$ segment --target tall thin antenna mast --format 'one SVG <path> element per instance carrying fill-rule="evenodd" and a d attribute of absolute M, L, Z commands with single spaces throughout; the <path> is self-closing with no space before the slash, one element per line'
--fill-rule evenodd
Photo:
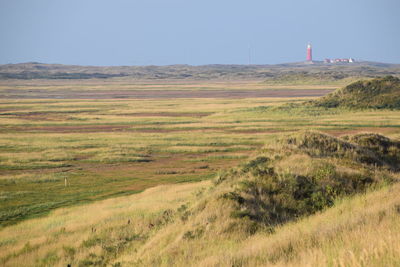
<path fill-rule="evenodd" d="M 248 65 L 251 65 L 251 48 L 249 43 L 248 48 Z"/>

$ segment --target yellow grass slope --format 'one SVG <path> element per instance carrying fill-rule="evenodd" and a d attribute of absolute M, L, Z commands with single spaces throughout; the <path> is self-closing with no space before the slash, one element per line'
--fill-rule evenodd
<path fill-rule="evenodd" d="M 160 259 L 159 264 L 165 266 L 171 264 L 170 259 L 177 266 L 357 266 L 400 266 L 400 185 L 388 186 L 376 191 L 339 201 L 334 207 L 313 216 L 277 228 L 274 234 L 259 233 L 246 239 L 230 239 L 225 236 L 217 236 L 207 239 L 181 242 L 186 228 L 160 227 L 160 231 L 149 229 L 149 224 L 154 221 L 160 211 L 179 207 L 188 201 L 193 201 L 201 190 L 211 185 L 207 182 L 189 184 L 160 186 L 134 196 L 117 198 L 79 207 L 58 210 L 46 218 L 34 219 L 1 230 L 1 266 L 65 266 L 69 263 L 84 266 L 85 260 L 94 255 L 101 255 L 103 248 L 110 239 L 105 238 L 103 243 L 88 248 L 82 245 L 93 236 L 97 235 L 93 230 L 108 233 L 106 235 L 123 237 L 126 232 L 146 233 L 152 237 L 145 241 L 132 241 L 124 251 L 113 254 L 117 258 L 112 261 L 117 266 L 150 266 L 156 258 Z M 177 254 L 175 245 L 179 243 L 184 254 Z M 161 242 L 167 234 L 174 238 Z M 131 219 L 131 225 L 126 223 Z"/>
<path fill-rule="evenodd" d="M 128 244 L 132 247 L 141 243 L 164 223 L 163 219 L 165 211 L 178 207 L 195 196 L 196 192 L 210 184 L 206 182 L 160 186 L 149 189 L 142 193 L 126 197 L 122 197 L 101 201 L 91 204 L 56 210 L 45 218 L 33 219 L 0 230 L 0 266 L 64 266 L 68 264 L 85 266 L 95 264 L 100 262 L 105 263 L 116 255 Z"/>
<path fill-rule="evenodd" d="M 316 133 L 308 133 L 286 139 L 290 145 L 278 145 L 275 152 L 267 145 L 268 155 L 275 158 L 275 163 L 262 157 L 258 157 L 239 168 L 217 178 L 214 186 L 210 186 L 196 201 L 187 206 L 178 208 L 174 221 L 161 229 L 139 247 L 127 249 L 112 262 L 124 266 L 398 266 L 400 262 L 400 233 L 400 185 L 382 182 L 383 177 L 389 174 L 394 183 L 399 177 L 397 173 L 370 166 L 371 162 L 390 159 L 385 157 L 375 158 L 371 150 L 363 150 L 351 143 Z M 371 176 L 378 182 L 365 190 L 360 190 L 358 194 L 350 193 L 351 197 L 337 198 L 331 208 L 325 209 L 307 217 L 308 212 L 294 215 L 291 220 L 282 216 L 275 225 L 273 217 L 296 208 L 291 202 L 300 199 L 299 194 L 294 200 L 290 200 L 290 195 L 280 195 L 279 182 L 275 183 L 268 180 L 275 172 L 267 167 L 273 164 L 278 174 L 277 180 L 284 181 L 284 187 L 291 187 L 290 180 L 285 180 L 288 174 L 286 166 L 290 166 L 294 179 L 304 182 L 304 178 L 313 176 L 313 170 L 321 161 L 335 163 L 336 172 L 329 172 L 328 176 L 337 177 L 338 181 Z M 323 173 L 329 170 L 318 167 L 318 179 L 323 179 L 323 184 L 334 182 L 335 178 L 329 182 Z M 362 134 L 354 137 L 371 138 L 384 138 L 368 134 Z M 260 212 L 263 206 L 267 207 L 261 218 L 252 211 Z M 264 198 L 265 191 L 270 193 L 272 198 Z M 301 203 L 298 212 L 305 207 Z M 258 188 L 251 187 L 254 181 Z M 271 210 L 277 210 L 278 214 L 272 212 L 268 215 Z M 307 187 L 303 182 L 300 189 Z M 316 201 L 318 194 L 311 198 Z M 326 157 L 330 152 L 333 157 Z M 346 182 L 339 187 L 346 187 Z M 250 175 L 246 170 L 251 169 Z"/>
<path fill-rule="evenodd" d="M 332 208 L 294 223 L 290 223 L 278 228 L 274 234 L 257 234 L 247 239 L 240 241 L 218 236 L 194 241 L 180 242 L 183 237 L 176 234 L 184 229 L 173 229 L 175 238 L 171 238 L 166 242 L 161 242 L 168 234 L 164 232 L 146 245 L 137 254 L 130 251 L 115 261 L 124 266 L 154 266 L 154 260 L 158 259 L 157 265 L 166 266 L 172 265 L 177 266 L 400 266 L 400 185 L 380 189 L 380 190 L 340 201 Z M 179 248 L 176 243 L 180 243 Z"/>

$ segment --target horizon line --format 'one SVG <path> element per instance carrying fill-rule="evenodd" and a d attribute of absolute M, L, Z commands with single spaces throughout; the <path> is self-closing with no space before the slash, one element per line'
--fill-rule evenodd
<path fill-rule="evenodd" d="M 372 63 L 379 64 L 396 65 L 400 65 L 400 63 L 395 63 L 375 61 L 356 59 L 355 58 L 355 62 L 351 63 L 326 63 L 322 60 L 313 60 L 310 62 L 305 60 L 303 61 L 298 61 L 278 63 L 260 63 L 262 64 L 256 63 L 251 64 L 245 63 L 218 63 L 196 64 L 181 63 L 167 64 L 153 64 L 135 65 L 137 64 L 127 65 L 123 64 L 119 65 L 104 65 L 76 64 L 54 63 L 48 63 L 36 61 L 30 61 L 14 63 L 0 63 L 0 66 L 9 65 L 37 64 L 48 65 L 56 65 L 71 66 L 94 67 L 144 67 L 155 66 L 159 67 L 174 66 L 189 66 L 193 67 L 208 66 L 218 65 L 225 66 L 231 65 L 238 66 L 269 66 L 280 65 L 295 64 L 299 64 L 312 65 L 312 62 L 318 63 L 322 63 L 325 65 L 333 65 L 348 64 L 353 65 L 359 63 Z"/>

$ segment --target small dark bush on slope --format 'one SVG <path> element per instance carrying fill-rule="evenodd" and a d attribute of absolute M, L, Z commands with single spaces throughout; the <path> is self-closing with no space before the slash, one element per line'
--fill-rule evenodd
<path fill-rule="evenodd" d="M 393 168 L 400 161 L 390 155 L 392 149 L 384 149 L 399 143 L 379 135 L 380 142 L 367 141 L 366 134 L 353 136 L 347 139 L 355 140 L 354 143 L 319 133 L 310 132 L 281 140 L 281 148 L 282 156 L 278 160 L 289 155 L 305 153 L 313 159 L 319 160 L 319 166 L 314 167 L 308 174 L 304 175 L 289 172 L 285 173 L 278 173 L 275 168 L 277 160 L 262 156 L 258 157 L 244 165 L 237 172 L 231 173 L 236 180 L 233 184 L 234 190 L 224 194 L 224 198 L 234 201 L 236 208 L 232 215 L 238 218 L 244 217 L 270 227 L 293 220 L 299 217 L 311 214 L 331 206 L 338 197 L 349 195 L 365 191 L 369 186 L 392 181 L 386 175 L 378 175 L 373 171 L 376 166 L 381 166 L 381 170 Z M 352 167 L 355 171 L 347 172 L 337 171 L 338 166 L 332 161 L 337 161 Z M 365 145 L 360 146 L 356 141 Z"/>
<path fill-rule="evenodd" d="M 268 171 L 257 174 L 252 173 L 244 180 L 239 183 L 236 190 L 224 196 L 237 202 L 239 209 L 232 214 L 236 217 L 247 217 L 258 222 L 271 226 L 289 221 L 301 216 L 314 213 L 325 208 L 333 205 L 335 199 L 339 196 L 363 191 L 369 185 L 376 181 L 371 177 L 359 175 L 351 175 L 343 176 L 335 172 L 334 165 L 326 165 L 312 176 L 300 176 L 289 174 L 283 176 L 279 175 L 270 167 Z"/>
<path fill-rule="evenodd" d="M 309 133 L 291 137 L 282 141 L 283 145 L 291 145 L 293 149 L 297 149 L 303 151 L 311 156 L 318 157 L 328 157 L 343 158 L 351 161 L 384 167 L 391 170 L 399 170 L 400 150 L 400 142 L 391 140 L 388 138 L 378 134 L 356 134 L 358 135 L 344 137 L 343 140 L 325 134 L 314 132 L 307 132 Z"/>
<path fill-rule="evenodd" d="M 345 137 L 345 139 L 350 141 L 350 142 L 354 143 L 363 148 L 372 151 L 381 158 L 383 162 L 386 162 L 386 164 L 391 166 L 393 169 L 398 171 L 400 168 L 400 142 L 392 140 L 384 136 L 378 134 L 368 133 L 363 133 L 365 134 L 360 134 L 352 136 Z"/>

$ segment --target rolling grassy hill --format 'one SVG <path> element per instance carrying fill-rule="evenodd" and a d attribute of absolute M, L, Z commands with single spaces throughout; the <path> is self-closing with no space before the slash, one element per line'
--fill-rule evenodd
<path fill-rule="evenodd" d="M 400 109 L 400 79 L 392 76 L 386 76 L 386 77 L 369 80 L 363 80 L 355 82 L 324 97 L 313 102 L 312 103 L 317 106 L 332 108 L 333 107 L 358 108 L 358 109 L 367 108 L 375 108 L 380 109 L 384 108 L 393 109 Z"/>
<path fill-rule="evenodd" d="M 339 251 L 349 245 L 342 244 L 335 248 L 335 235 L 347 234 L 362 218 L 362 211 L 355 208 L 354 213 L 360 216 L 347 224 L 340 219 L 326 222 L 329 228 L 324 231 L 307 227 L 305 221 L 320 220 L 324 213 L 307 219 L 307 216 L 326 210 L 325 215 L 332 212 L 326 209 L 333 206 L 346 196 L 353 196 L 371 189 L 384 187 L 398 180 L 398 175 L 389 171 L 400 163 L 397 157 L 395 164 L 383 163 L 386 152 L 378 152 L 368 146 L 363 146 L 319 133 L 308 132 L 283 138 L 265 147 L 261 154 L 239 167 L 218 176 L 213 186 L 199 200 L 188 207 L 183 205 L 177 213 L 178 218 L 148 241 L 135 253 L 122 258 L 122 264 L 167 265 L 174 264 L 181 266 L 189 265 L 204 266 L 224 265 L 229 266 L 284 265 L 288 264 L 297 265 L 298 261 L 309 264 L 306 258 L 300 256 L 307 249 L 316 250 L 320 247 L 330 247 L 325 251 L 320 251 L 322 257 L 326 263 L 344 260 L 333 256 L 332 249 Z M 369 258 L 392 265 L 399 261 L 398 257 L 389 255 L 400 247 L 382 249 L 377 255 L 366 247 L 354 249 L 354 266 Z M 392 214 L 391 220 L 394 224 L 399 215 L 395 201 L 388 210 L 380 211 L 382 221 L 387 214 Z M 367 219 L 358 226 L 361 232 L 367 229 L 380 218 L 370 214 Z M 399 152 L 399 142 L 393 142 L 393 149 Z M 291 233 L 285 229 L 306 227 Z M 391 230 L 386 229 L 389 241 Z M 351 139 L 358 140 L 358 134 Z M 356 255 L 362 251 L 363 256 Z M 319 224 L 319 228 L 327 227 Z M 256 240 L 255 244 L 249 240 Z M 384 138 L 378 135 L 377 139 Z"/>

